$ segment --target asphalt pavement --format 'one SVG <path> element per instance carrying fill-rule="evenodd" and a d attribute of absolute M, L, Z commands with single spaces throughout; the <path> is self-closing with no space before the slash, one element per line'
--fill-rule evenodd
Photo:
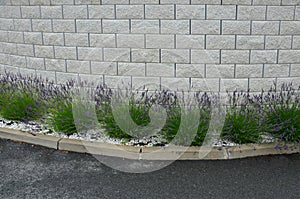
<path fill-rule="evenodd" d="M 233 198 L 285 198 L 300 198 L 300 154 L 258 157 L 237 160 L 213 161 L 177 161 L 163 169 L 149 173 L 139 174 L 121 172 L 105 166 L 92 156 L 88 154 L 81 154 L 59 151 L 42 147 L 25 144 L 4 140 L 0 140 L 0 198 L 69 198 L 167 198 Z"/>

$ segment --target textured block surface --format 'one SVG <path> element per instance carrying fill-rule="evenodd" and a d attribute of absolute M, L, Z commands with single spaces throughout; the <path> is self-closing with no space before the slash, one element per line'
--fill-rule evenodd
<path fill-rule="evenodd" d="M 59 83 L 79 76 L 84 80 L 100 82 L 116 87 L 116 83 L 123 79 L 131 87 L 150 82 L 153 89 L 162 89 L 164 85 L 176 90 L 180 89 L 191 90 L 221 91 L 234 89 L 259 91 L 263 88 L 268 88 L 274 81 L 281 82 L 296 81 L 300 74 L 300 0 L 91 0 L 87 1 L 79 0 L 26 0 L 22 1 L 12 0 L 5 0 L 0 6 L 0 71 L 10 71 L 43 75 Z"/>

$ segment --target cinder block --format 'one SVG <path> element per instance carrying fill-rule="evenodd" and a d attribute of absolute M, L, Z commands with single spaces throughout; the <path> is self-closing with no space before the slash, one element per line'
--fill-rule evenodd
<path fill-rule="evenodd" d="M 176 19 L 205 19 L 205 5 L 177 5 L 176 8 Z"/>
<path fill-rule="evenodd" d="M 104 84 L 104 80 L 103 75 L 98 75 L 84 74 L 80 74 L 79 77 L 81 81 L 85 82 L 88 87 L 94 87 L 98 85 L 102 85 Z"/>
<path fill-rule="evenodd" d="M 253 21 L 252 24 L 252 34 L 257 35 L 278 35 L 279 33 L 279 21 Z"/>
<path fill-rule="evenodd" d="M 78 79 L 78 74 L 70 73 L 68 73 L 56 72 L 56 83 L 59 84 L 64 84 L 68 81 L 71 80 Z"/>
<path fill-rule="evenodd" d="M 234 64 L 216 64 L 218 65 L 212 64 L 206 64 L 206 78 L 234 78 L 234 71 L 235 69 Z"/>
<path fill-rule="evenodd" d="M 102 4 L 105 4 L 103 5 L 108 4 L 110 5 L 111 3 L 112 5 L 117 4 L 129 4 L 129 0 L 102 0 Z"/>
<path fill-rule="evenodd" d="M 41 18 L 49 19 L 58 18 L 62 18 L 63 14 L 62 16 L 62 7 L 60 6 L 42 6 L 40 7 L 41 11 Z"/>
<path fill-rule="evenodd" d="M 256 5 L 280 5 L 281 4 L 281 0 L 253 0 L 253 3 L 251 4 Z"/>
<path fill-rule="evenodd" d="M 252 92 L 259 92 L 263 90 L 266 91 L 268 91 L 274 83 L 276 79 L 274 78 L 250 78 L 249 81 L 249 88 L 250 88 Z"/>
<path fill-rule="evenodd" d="M 144 19 L 146 20 L 131 20 L 131 33 L 135 33 L 150 34 L 154 34 L 159 33 L 159 28 L 160 30 L 159 20 L 148 20 Z"/>
<path fill-rule="evenodd" d="M 161 62 L 164 63 L 190 63 L 190 51 L 187 49 L 162 49 L 161 52 Z"/>
<path fill-rule="evenodd" d="M 102 21 L 103 33 L 129 33 L 129 20 L 104 20 Z"/>
<path fill-rule="evenodd" d="M 237 5 L 251 5 L 252 4 L 252 0 L 223 0 L 222 3 L 222 4 L 227 5 L 225 4 L 229 4 L 232 5 L 230 4 Z"/>
<path fill-rule="evenodd" d="M 101 20 L 76 20 L 76 31 L 80 33 L 100 33 L 102 32 L 101 25 Z"/>
<path fill-rule="evenodd" d="M 67 33 L 63 34 L 65 35 L 65 46 L 81 46 L 83 47 L 88 46 L 88 34 L 82 33 L 78 34 L 80 33 Z"/>
<path fill-rule="evenodd" d="M 295 20 L 300 20 L 300 6 L 296 6 L 295 15 Z"/>
<path fill-rule="evenodd" d="M 300 30 L 300 21 L 282 21 L 281 23 L 280 30 L 280 34 L 287 35 L 295 35 L 299 34 Z"/>
<path fill-rule="evenodd" d="M 0 42 L 8 42 L 8 31 L 2 30 L 0 30 Z"/>
<path fill-rule="evenodd" d="M 160 4 L 173 4 L 182 5 L 180 4 L 186 5 L 190 3 L 190 0 L 160 0 Z"/>
<path fill-rule="evenodd" d="M 34 31 L 43 31 L 43 29 L 44 27 L 46 31 L 47 30 L 51 31 L 51 26 L 49 26 L 49 21 L 41 22 L 42 23 L 33 22 L 33 21 L 37 19 L 32 19 L 32 20 L 32 24 L 30 19 L 15 19 L 12 21 L 7 21 L 8 24 L 7 25 L 10 30 L 23 31 L 29 31 L 27 32 Z M 35 25 L 35 29 L 33 29 L 33 24 Z M 13 22 L 13 24 L 10 23 Z M 38 29 L 41 28 L 41 30 Z"/>
<path fill-rule="evenodd" d="M 119 19 L 143 19 L 144 17 L 144 6 L 142 5 L 116 5 L 116 18 Z"/>
<path fill-rule="evenodd" d="M 50 5 L 50 0 L 29 0 L 31 6 L 32 5 Z"/>
<path fill-rule="evenodd" d="M 56 80 L 55 75 L 55 71 L 51 71 L 39 70 L 35 70 L 36 75 L 45 79 L 48 79 L 49 82 L 55 83 Z"/>
<path fill-rule="evenodd" d="M 157 34 L 153 35 L 154 34 L 148 34 L 150 35 L 146 35 L 146 48 L 160 48 L 158 49 L 165 48 L 175 48 L 175 37 L 172 35 L 161 35 Z"/>
<path fill-rule="evenodd" d="M 190 24 L 189 20 L 161 20 L 161 33 L 164 34 L 189 34 L 190 28 Z"/>
<path fill-rule="evenodd" d="M 297 35 L 293 36 L 293 41 L 292 48 L 295 49 L 300 49 L 300 36 L 295 36 Z"/>
<path fill-rule="evenodd" d="M 51 59 L 45 58 L 45 66 L 46 70 L 51 71 L 66 72 L 66 64 L 65 60 L 61 59 Z"/>
<path fill-rule="evenodd" d="M 300 78 L 298 77 L 285 77 L 283 78 L 277 78 L 277 85 L 279 85 L 293 83 L 293 85 L 300 85 Z"/>
<path fill-rule="evenodd" d="M 220 79 L 218 78 L 191 78 L 191 90 L 194 91 L 212 92 L 219 92 L 220 88 Z"/>
<path fill-rule="evenodd" d="M 160 78 L 158 77 L 132 77 L 132 89 L 135 90 L 139 91 L 148 89 L 150 91 L 160 90 L 161 87 L 160 82 Z"/>
<path fill-rule="evenodd" d="M 51 5 L 73 5 L 74 4 L 74 0 L 51 0 Z"/>
<path fill-rule="evenodd" d="M 85 5 L 63 5 L 63 18 L 66 19 L 86 19 L 88 17 L 87 10 L 87 6 Z"/>
<path fill-rule="evenodd" d="M 102 61 L 103 59 L 103 53 L 102 48 L 83 47 L 78 47 L 78 58 L 79 60 L 94 61 Z"/>
<path fill-rule="evenodd" d="M 288 64 L 265 64 L 264 67 L 264 77 L 288 77 L 289 75 L 290 65 Z"/>
<path fill-rule="evenodd" d="M 0 29 L 3 30 L 13 30 L 15 29 L 14 24 L 14 20 L 12 19 L 8 19 L 0 18 Z M 30 19 L 29 21 L 28 19 L 25 21 L 29 22 L 30 28 L 31 29 Z"/>
<path fill-rule="evenodd" d="M 277 61 L 277 50 L 252 50 L 251 53 L 250 63 L 259 64 L 276 63 Z"/>
<path fill-rule="evenodd" d="M 66 20 L 54 19 L 52 20 L 53 26 L 53 32 L 62 32 L 60 33 L 67 32 L 75 32 L 75 20 Z"/>
<path fill-rule="evenodd" d="M 238 10 L 237 19 L 240 20 L 265 20 L 266 14 L 266 6 L 244 6 L 240 5 L 242 6 L 238 6 Z"/>
<path fill-rule="evenodd" d="M 290 76 L 293 77 L 299 77 L 300 75 L 300 64 L 291 64 L 291 69 Z"/>
<path fill-rule="evenodd" d="M 250 51 L 248 50 L 222 50 L 221 53 L 221 63 L 224 64 L 248 64 L 249 62 L 249 55 Z"/>
<path fill-rule="evenodd" d="M 145 76 L 146 72 L 146 64 L 144 63 L 127 63 L 121 62 L 119 63 L 118 64 L 118 75 L 123 76 Z"/>
<path fill-rule="evenodd" d="M 41 70 L 45 70 L 44 60 L 43 58 L 27 57 L 26 60 L 27 64 L 27 68 Z"/>
<path fill-rule="evenodd" d="M 56 45 L 63 46 L 64 44 L 64 34 L 62 33 L 43 33 L 43 39 L 44 45 Z"/>
<path fill-rule="evenodd" d="M 127 90 L 131 89 L 132 86 L 131 81 L 131 76 L 109 76 L 105 75 L 104 77 L 104 81 L 106 85 L 110 88 L 114 89 L 118 88 L 122 90 Z"/>
<path fill-rule="evenodd" d="M 24 43 L 24 39 L 23 32 L 12 31 L 8 31 L 6 36 L 8 36 L 8 42 L 17 43 Z"/>
<path fill-rule="evenodd" d="M 267 13 L 267 20 L 293 20 L 294 16 L 294 12 L 295 8 L 294 6 L 268 6 Z"/>
<path fill-rule="evenodd" d="M 191 0 L 191 4 L 201 4 L 199 5 L 203 4 L 206 4 L 219 5 L 221 4 L 221 0 Z"/>
<path fill-rule="evenodd" d="M 174 19 L 175 12 L 174 5 L 146 5 L 145 8 L 145 18 L 148 19 Z"/>
<path fill-rule="evenodd" d="M 118 34 L 117 37 L 117 47 L 126 48 L 144 48 L 145 46 L 144 35 L 142 34 Z"/>
<path fill-rule="evenodd" d="M 146 75 L 152 77 L 174 77 L 175 71 L 175 64 L 171 63 L 164 64 L 162 63 L 147 63 L 146 68 Z"/>
<path fill-rule="evenodd" d="M 49 46 L 35 45 L 34 47 L 35 51 L 35 55 L 36 57 L 47 58 L 54 58 L 54 50 L 53 46 Z"/>
<path fill-rule="evenodd" d="M 35 19 L 37 19 L 41 17 L 41 14 L 39 6 L 21 6 L 21 8 L 22 18 Z"/>
<path fill-rule="evenodd" d="M 206 40 L 206 49 L 234 49 L 235 47 L 235 36 L 233 35 L 207 35 Z"/>
<path fill-rule="evenodd" d="M 190 90 L 191 85 L 190 84 L 189 78 L 177 78 L 171 77 L 173 78 L 167 77 L 162 77 L 161 80 L 161 87 L 167 90 L 178 91 L 186 91 Z"/>
<path fill-rule="evenodd" d="M 191 63 L 194 64 L 205 64 L 216 63 L 220 63 L 220 51 L 218 50 L 191 50 Z"/>
<path fill-rule="evenodd" d="M 27 66 L 26 58 L 27 57 L 23 56 L 9 55 L 8 59 L 9 59 L 8 63 L 7 61 L 4 60 L 4 62 L 7 62 L 9 65 L 17 67 L 26 68 Z"/>
<path fill-rule="evenodd" d="M 222 34 L 229 34 L 231 35 L 238 34 L 245 35 L 243 34 L 250 35 L 250 21 L 226 21 L 226 20 L 222 22 Z"/>
<path fill-rule="evenodd" d="M 51 20 L 49 19 L 32 19 L 32 29 L 33 31 L 46 32 L 52 32 L 52 27 Z"/>
<path fill-rule="evenodd" d="M 110 48 L 116 47 L 116 38 L 115 34 L 90 34 L 90 46 L 93 47 Z"/>
<path fill-rule="evenodd" d="M 132 59 L 131 61 L 134 62 L 141 62 L 158 63 L 159 61 L 159 50 L 157 49 L 132 49 L 131 53 Z"/>
<path fill-rule="evenodd" d="M 104 48 L 104 61 L 122 61 L 126 62 L 127 60 L 129 63 L 130 59 L 130 49 L 128 48 Z"/>
<path fill-rule="evenodd" d="M 176 48 L 191 49 L 204 49 L 205 38 L 204 35 L 176 35 Z"/>
<path fill-rule="evenodd" d="M 294 63 L 296 64 L 300 63 L 300 55 L 299 57 L 300 50 L 279 50 L 279 58 L 278 63 L 283 63 L 290 64 L 288 63 L 292 64 Z"/>
<path fill-rule="evenodd" d="M 1 6 L 0 9 L 0 14 L 1 12 L 0 17 L 3 18 L 1 17 L 6 18 L 13 18 L 11 19 L 17 18 L 21 18 L 21 11 L 20 6 Z"/>
<path fill-rule="evenodd" d="M 236 73 L 235 71 L 236 78 L 262 78 L 263 70 L 263 64 L 248 64 L 240 65 L 242 64 L 237 64 L 236 67 Z"/>
<path fill-rule="evenodd" d="M 100 5 L 101 4 L 101 0 L 75 0 L 75 5 L 85 5 L 85 4 L 90 5 L 97 4 L 95 5 Z"/>
<path fill-rule="evenodd" d="M 291 49 L 292 45 L 292 36 L 266 36 L 266 43 L 265 45 L 266 49 Z"/>
<path fill-rule="evenodd" d="M 91 64 L 91 72 L 92 74 L 105 75 L 103 74 L 108 75 L 117 75 L 117 66 L 115 62 L 98 62 L 92 61 Z"/>
<path fill-rule="evenodd" d="M 282 5 L 298 5 L 299 4 L 299 0 L 282 0 Z"/>
<path fill-rule="evenodd" d="M 17 51 L 17 44 L 13 43 L 0 43 L 1 46 L 0 51 L 1 52 L 8 54 L 16 54 L 14 55 L 18 54 Z"/>
<path fill-rule="evenodd" d="M 191 25 L 191 30 L 192 34 L 220 34 L 221 32 L 221 25 L 219 20 L 192 20 Z"/>
<path fill-rule="evenodd" d="M 88 61 L 69 60 L 67 60 L 67 72 L 83 74 L 90 74 L 90 62 Z"/>
<path fill-rule="evenodd" d="M 114 5 L 88 5 L 88 10 L 89 18 L 92 19 L 114 19 L 115 16 L 115 12 Z"/>
<path fill-rule="evenodd" d="M 205 76 L 205 64 L 176 64 L 176 77 L 181 77 L 188 78 L 193 77 L 204 78 Z"/>
<path fill-rule="evenodd" d="M 17 54 L 19 55 L 28 56 L 32 56 L 32 57 L 34 56 L 34 52 L 33 45 L 31 44 L 18 44 L 16 45 L 17 49 Z"/>
<path fill-rule="evenodd" d="M 264 49 L 265 47 L 265 40 L 264 36 L 260 36 L 242 35 L 238 35 L 237 37 L 237 41 L 236 48 L 239 49 Z"/>
<path fill-rule="evenodd" d="M 55 51 L 55 58 L 62 59 L 73 59 L 73 60 L 77 58 L 76 47 L 68 47 L 56 46 L 54 47 Z"/>
<path fill-rule="evenodd" d="M 152 5 L 155 4 L 153 5 L 158 4 L 159 4 L 159 0 L 130 0 L 130 4 L 134 4 L 132 5 L 138 4 L 136 5 L 144 4 L 148 4 Z"/>
<path fill-rule="evenodd" d="M 24 32 L 24 43 L 31 44 L 42 44 L 43 40 L 42 33 L 40 32 Z"/>
<path fill-rule="evenodd" d="M 225 92 L 230 91 L 228 92 L 239 91 L 247 91 L 248 89 L 248 80 L 247 78 L 245 79 L 222 79 L 220 82 L 220 90 L 221 92 Z"/>
<path fill-rule="evenodd" d="M 234 5 L 207 5 L 207 11 L 206 16 L 207 14 L 207 19 L 220 19 L 224 20 L 229 19 L 236 19 L 236 6 Z"/>

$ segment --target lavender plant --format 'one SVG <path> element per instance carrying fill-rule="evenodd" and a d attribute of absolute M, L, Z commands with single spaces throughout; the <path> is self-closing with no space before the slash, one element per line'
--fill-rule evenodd
<path fill-rule="evenodd" d="M 291 82 L 287 84 L 282 84 L 279 91 L 276 90 L 276 84 L 270 90 L 264 97 L 264 101 L 268 104 L 264 110 L 264 119 L 265 127 L 264 131 L 271 134 L 275 137 L 281 140 L 291 142 L 300 142 L 300 110 L 299 95 L 300 87 L 295 88 Z"/>
<path fill-rule="evenodd" d="M 221 133 L 221 137 L 229 140 L 239 144 L 250 143 L 256 143 L 260 141 L 261 128 L 260 127 L 260 117 L 259 112 L 260 108 L 257 107 L 255 102 L 250 95 L 250 91 L 246 92 L 238 92 L 234 91 L 230 98 L 229 103 L 231 104 L 227 108 L 227 115 L 225 119 L 225 123 Z"/>
<path fill-rule="evenodd" d="M 111 104 L 112 90 L 108 91 L 107 95 L 97 95 L 97 108 L 96 110 L 99 122 L 101 123 L 103 128 L 107 131 L 107 133 L 110 137 L 117 138 L 132 138 L 132 136 L 122 130 L 115 120 L 115 116 L 113 114 Z M 149 110 L 151 105 L 150 105 L 148 100 L 142 98 L 138 100 L 137 98 L 136 100 L 134 95 L 132 95 L 130 100 L 129 101 L 129 113 L 133 121 L 139 126 L 146 126 L 150 123 Z M 126 117 L 126 109 L 122 110 L 119 110 L 118 114 L 123 115 Z M 99 92 L 102 93 L 104 92 Z"/>
<path fill-rule="evenodd" d="M 48 107 L 48 117 L 46 121 L 46 122 L 51 128 L 57 132 L 65 133 L 67 135 L 71 135 L 78 132 L 75 123 L 73 115 L 72 106 L 72 101 L 74 94 L 74 86 L 75 82 L 71 80 L 69 81 L 68 81 L 64 84 L 57 85 L 50 93 L 52 94 L 49 100 Z"/>
<path fill-rule="evenodd" d="M 1 75 L 0 82 L 0 91 L 1 95 L 0 100 L 0 112 L 3 117 L 10 120 L 22 121 L 25 122 L 31 120 L 39 120 L 45 114 L 46 108 L 46 104 L 44 100 L 39 100 L 42 98 L 41 93 L 37 91 L 40 87 L 37 85 L 43 83 L 41 79 L 36 77 L 31 77 L 25 78 L 20 75 L 15 75 L 7 73 Z"/>

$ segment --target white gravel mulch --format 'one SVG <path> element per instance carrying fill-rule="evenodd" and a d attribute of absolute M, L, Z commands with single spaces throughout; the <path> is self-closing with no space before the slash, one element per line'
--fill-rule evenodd
<path fill-rule="evenodd" d="M 158 146 L 167 146 L 168 144 L 166 140 L 162 136 L 158 135 L 149 136 L 149 137 L 141 139 L 133 139 L 129 140 L 121 139 L 114 139 L 107 136 L 104 132 L 105 131 L 100 129 L 98 130 L 88 130 L 90 131 L 74 134 L 69 136 L 63 133 L 55 132 L 47 127 L 46 125 L 39 124 L 34 122 L 30 122 L 26 123 L 7 120 L 1 117 L 0 118 L 0 127 L 3 128 L 13 129 L 32 134 L 44 134 L 62 138 L 76 139 L 79 140 L 99 142 L 105 143 L 116 144 L 120 144 L 132 146 L 143 146 L 147 147 Z M 236 146 L 239 144 L 226 140 L 217 139 L 213 142 L 213 146 L 219 147 Z M 269 135 L 263 135 L 261 143 L 270 143 L 278 141 Z"/>

